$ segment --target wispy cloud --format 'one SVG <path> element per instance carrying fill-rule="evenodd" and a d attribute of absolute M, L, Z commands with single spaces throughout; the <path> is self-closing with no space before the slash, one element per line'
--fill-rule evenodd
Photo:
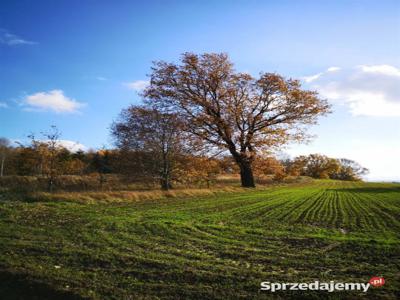
<path fill-rule="evenodd" d="M 4 102 L 0 102 L 0 108 L 8 108 L 8 104 Z"/>
<path fill-rule="evenodd" d="M 332 68 L 312 76 L 304 77 L 302 79 L 314 89 L 318 90 L 322 96 L 337 103 L 348 106 L 350 111 L 353 115 L 376 116 L 400 116 L 400 69 L 394 66 L 386 65 L 360 65 L 352 68 L 344 69 L 336 69 L 332 72 Z"/>
<path fill-rule="evenodd" d="M 329 67 L 326 71 L 318 73 L 314 75 L 306 76 L 302 77 L 303 80 L 308 83 L 312 82 L 316 80 L 322 76 L 323 75 L 331 72 L 335 72 L 340 70 L 340 68 L 338 67 Z"/>
<path fill-rule="evenodd" d="M 325 74 L 322 71 L 321 73 L 313 74 L 315 75 L 306 76 L 302 77 L 303 80 L 308 83 L 312 82 L 316 80 L 321 77 L 321 75 Z"/>
<path fill-rule="evenodd" d="M 36 42 L 28 40 L 27 40 L 15 34 L 13 34 L 4 29 L 0 29 L 0 43 L 3 44 L 10 46 L 25 45 L 33 45 L 38 43 Z"/>
<path fill-rule="evenodd" d="M 79 109 L 86 105 L 64 95 L 64 92 L 61 90 L 52 90 L 47 92 L 40 92 L 30 95 L 24 96 L 22 103 L 26 108 L 26 110 L 35 111 L 52 111 L 58 113 L 74 113 L 79 112 Z"/>
<path fill-rule="evenodd" d="M 106 78 L 101 76 L 97 76 L 96 79 L 100 81 L 105 81 L 108 79 Z"/>
<path fill-rule="evenodd" d="M 150 83 L 149 81 L 145 80 L 135 80 L 137 81 L 127 82 L 123 83 L 123 85 L 127 87 L 129 89 L 133 90 L 137 92 L 140 92 L 146 88 Z"/>

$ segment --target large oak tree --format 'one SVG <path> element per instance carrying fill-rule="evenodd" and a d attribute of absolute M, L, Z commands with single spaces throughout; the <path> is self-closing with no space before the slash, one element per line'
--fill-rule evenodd
<path fill-rule="evenodd" d="M 325 100 L 321 100 L 315 91 L 302 90 L 299 80 L 287 79 L 275 73 L 262 73 L 256 78 L 249 74 L 236 72 L 231 62 L 226 54 L 208 54 L 198 55 L 190 53 L 184 53 L 179 63 L 155 62 L 152 68 L 150 86 L 144 91 L 143 95 L 150 103 L 168 111 L 176 113 L 186 120 L 185 130 L 197 137 L 219 148 L 228 150 L 240 168 L 242 187 L 255 187 L 252 169 L 252 165 L 258 151 L 269 150 L 275 146 L 284 144 L 291 140 L 304 140 L 307 125 L 314 124 L 318 117 L 329 112 L 329 105 Z"/>

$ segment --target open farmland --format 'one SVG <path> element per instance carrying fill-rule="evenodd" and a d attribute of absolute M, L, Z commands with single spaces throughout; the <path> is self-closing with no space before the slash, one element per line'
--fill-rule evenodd
<path fill-rule="evenodd" d="M 275 299 L 304 296 L 317 299 L 341 299 L 359 296 L 372 299 L 393 299 L 400 297 L 400 184 L 394 184 L 329 181 L 317 181 L 308 184 L 259 189 L 237 193 L 222 193 L 218 195 L 128 202 L 86 203 L 65 200 L 28 202 L 1 200 L 0 208 L 0 299 L 14 299 L 38 295 L 38 299 L 70 298 L 111 299 L 241 299 L 271 298 L 271 292 L 260 291 L 260 282 L 310 282 L 314 281 L 367 282 L 373 276 L 383 276 L 387 283 L 381 288 L 370 288 L 368 292 L 312 292 L 290 291 L 273 293 Z"/>

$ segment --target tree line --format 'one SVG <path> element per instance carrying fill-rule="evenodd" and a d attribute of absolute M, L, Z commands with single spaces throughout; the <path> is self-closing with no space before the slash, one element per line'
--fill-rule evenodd
<path fill-rule="evenodd" d="M 70 151 L 55 140 L 40 140 L 32 139 L 29 144 L 13 146 L 6 138 L 0 138 L 0 177 L 7 176 L 34 176 L 43 178 L 47 183 L 47 189 L 52 192 L 57 186 L 57 179 L 64 175 L 86 176 L 84 175 L 96 176 L 100 190 L 109 175 L 116 175 L 125 181 L 158 185 L 165 190 L 173 188 L 174 184 L 183 185 L 198 185 L 210 187 L 216 182 L 218 175 L 235 174 L 239 173 L 240 169 L 232 157 L 223 155 L 213 157 L 205 156 L 201 153 L 192 153 L 185 148 L 178 147 L 165 153 L 167 148 L 157 148 L 137 150 L 119 148 L 83 151 Z M 259 155 L 253 166 L 253 172 L 257 178 L 269 178 L 279 182 L 289 176 L 307 176 L 321 179 L 360 180 L 368 171 L 356 162 L 348 159 L 337 159 L 318 154 L 312 154 L 307 156 L 299 156 L 292 159 L 281 159 L 268 155 Z M 54 138 L 59 134 L 51 133 Z"/>
<path fill-rule="evenodd" d="M 330 113 L 330 105 L 314 91 L 304 90 L 298 80 L 285 78 L 275 73 L 261 73 L 256 77 L 246 73 L 236 71 L 227 54 L 213 53 L 202 54 L 184 53 L 178 63 L 155 62 L 151 70 L 149 86 L 142 92 L 143 104 L 130 106 L 124 109 L 111 127 L 111 134 L 115 143 L 115 149 L 72 153 L 57 143 L 60 134 L 55 126 L 40 139 L 30 136 L 30 144 L 10 147 L 5 139 L 1 140 L 1 161 L 0 175 L 31 175 L 47 177 L 50 192 L 54 186 L 54 179 L 61 174 L 80 175 L 94 172 L 98 174 L 101 182 L 102 174 L 113 173 L 137 180 L 151 180 L 159 182 L 162 189 L 170 189 L 174 182 L 197 181 L 211 182 L 220 173 L 238 172 L 243 187 L 255 187 L 254 176 L 272 175 L 277 181 L 289 175 L 303 175 L 318 178 L 327 178 L 349 180 L 358 180 L 368 171 L 353 161 L 346 159 L 335 159 L 316 154 L 298 157 L 292 160 L 278 160 L 270 154 L 289 142 L 302 142 L 308 139 L 307 130 L 309 126 L 316 123 L 319 117 Z"/>

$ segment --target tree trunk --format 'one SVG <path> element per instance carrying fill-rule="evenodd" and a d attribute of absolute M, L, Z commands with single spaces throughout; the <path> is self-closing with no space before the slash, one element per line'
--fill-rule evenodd
<path fill-rule="evenodd" d="M 53 178 L 50 178 L 48 181 L 48 191 L 51 193 L 53 193 L 54 186 L 54 182 Z"/>
<path fill-rule="evenodd" d="M 170 180 L 170 163 L 168 155 L 168 154 L 163 145 L 162 159 L 163 167 L 162 165 L 161 182 L 161 189 L 166 191 L 173 187 L 172 186 Z"/>
<path fill-rule="evenodd" d="M 105 182 L 105 178 L 104 174 L 100 172 L 99 175 L 99 187 L 102 192 L 103 190 L 103 185 Z"/>
<path fill-rule="evenodd" d="M 172 188 L 172 186 L 170 182 L 169 177 L 167 174 L 165 177 L 164 175 L 162 179 L 161 177 L 161 189 L 166 191 Z"/>
<path fill-rule="evenodd" d="M 254 188 L 255 186 L 253 173 L 251 164 L 252 163 L 243 161 L 239 163 L 240 170 L 241 182 L 242 187 L 247 187 Z"/>
<path fill-rule="evenodd" d="M 5 156 L 3 156 L 1 161 L 0 176 L 1 177 L 3 177 L 4 169 Z"/>

